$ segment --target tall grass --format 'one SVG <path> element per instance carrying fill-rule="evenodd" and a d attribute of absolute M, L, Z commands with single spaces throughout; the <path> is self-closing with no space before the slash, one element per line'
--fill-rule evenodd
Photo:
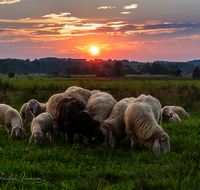
<path fill-rule="evenodd" d="M 128 86 L 121 81 L 115 85 L 102 86 L 101 83 L 88 83 L 78 80 L 77 85 L 87 88 L 91 90 L 97 89 L 111 93 L 117 101 L 127 97 L 137 97 L 142 93 L 151 95 L 155 97 L 160 101 L 162 106 L 169 105 L 178 105 L 183 107 L 191 114 L 189 119 L 182 118 L 181 123 L 163 123 L 162 126 L 168 134 L 170 138 L 171 151 L 165 155 L 156 155 L 149 153 L 146 147 L 142 147 L 136 146 L 135 150 L 131 152 L 131 143 L 128 137 L 121 146 L 116 142 L 114 149 L 103 145 L 95 147 L 82 145 L 78 144 L 78 139 L 75 139 L 75 145 L 70 147 L 68 141 L 65 142 L 60 136 L 55 135 L 55 141 L 52 145 L 45 136 L 42 147 L 27 143 L 31 135 L 30 130 L 30 124 L 26 129 L 27 135 L 25 139 L 21 137 L 18 139 L 14 136 L 9 140 L 4 126 L 0 126 L 0 189 L 90 189 L 114 189 L 154 190 L 181 189 L 199 189 L 200 173 L 200 120 L 199 116 L 200 112 L 200 88 L 192 84 L 182 84 L 178 85 L 170 82 L 163 81 L 163 83 L 156 84 L 151 81 L 135 82 Z M 13 83 L 13 81 L 4 80 L 0 80 L 0 99 L 1 103 L 5 103 L 19 110 L 22 104 L 34 98 L 41 102 L 46 102 L 52 94 L 63 92 L 72 84 L 58 85 L 54 83 L 42 84 L 38 81 L 33 80 L 31 85 L 26 86 Z"/>

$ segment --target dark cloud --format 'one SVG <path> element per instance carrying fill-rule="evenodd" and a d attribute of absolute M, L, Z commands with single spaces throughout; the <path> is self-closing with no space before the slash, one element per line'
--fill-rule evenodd
<path fill-rule="evenodd" d="M 50 31 L 40 30 L 36 30 L 38 31 L 32 33 L 30 34 L 37 35 L 60 35 L 60 33 L 55 31 Z"/>

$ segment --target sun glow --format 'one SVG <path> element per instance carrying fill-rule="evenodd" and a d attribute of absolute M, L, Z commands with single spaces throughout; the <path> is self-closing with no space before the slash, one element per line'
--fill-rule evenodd
<path fill-rule="evenodd" d="M 98 47 L 94 46 L 91 46 L 90 51 L 92 55 L 94 55 L 98 54 L 99 50 Z"/>

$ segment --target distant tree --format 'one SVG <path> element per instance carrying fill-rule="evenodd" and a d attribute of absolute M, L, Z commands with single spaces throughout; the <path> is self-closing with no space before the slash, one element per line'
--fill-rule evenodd
<path fill-rule="evenodd" d="M 144 74 L 149 73 L 150 73 L 151 69 L 151 65 L 149 63 L 147 64 L 142 65 L 140 70 L 141 72 L 142 73 L 146 73 Z"/>
<path fill-rule="evenodd" d="M 6 74 L 9 72 L 10 68 L 9 64 L 10 63 L 6 62 L 4 64 L 0 66 L 1 73 Z"/>
<path fill-rule="evenodd" d="M 118 76 L 123 76 L 124 74 L 124 67 L 122 63 L 118 61 L 116 61 L 114 65 L 114 68 L 113 75 Z"/>
<path fill-rule="evenodd" d="M 134 67 L 128 65 L 124 67 L 126 67 L 126 74 L 135 74 L 137 72 L 132 68 Z"/>
<path fill-rule="evenodd" d="M 102 68 L 105 69 L 109 70 L 112 69 L 113 69 L 113 65 L 106 62 L 104 63 Z"/>
<path fill-rule="evenodd" d="M 9 78 L 13 78 L 15 75 L 15 73 L 13 72 L 9 72 L 8 75 Z"/>

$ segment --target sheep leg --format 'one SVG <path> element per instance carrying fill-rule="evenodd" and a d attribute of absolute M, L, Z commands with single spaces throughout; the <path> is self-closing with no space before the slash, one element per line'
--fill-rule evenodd
<path fill-rule="evenodd" d="M 8 137 L 10 137 L 11 133 L 11 127 L 7 125 L 6 124 L 6 128 L 8 133 Z"/>
<path fill-rule="evenodd" d="M 135 142 L 134 138 L 131 138 L 131 149 L 133 150 L 135 143 Z"/>
<path fill-rule="evenodd" d="M 52 144 L 54 140 L 53 132 L 53 128 L 52 128 L 49 133 L 50 133 L 50 140 Z"/>

